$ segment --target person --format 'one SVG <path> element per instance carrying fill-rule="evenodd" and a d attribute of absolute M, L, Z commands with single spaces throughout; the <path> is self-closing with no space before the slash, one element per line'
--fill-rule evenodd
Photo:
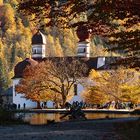
<path fill-rule="evenodd" d="M 46 108 L 46 102 L 44 102 L 44 108 Z"/>
<path fill-rule="evenodd" d="M 20 109 L 20 104 L 18 104 L 18 109 Z"/>
<path fill-rule="evenodd" d="M 134 108 L 134 104 L 131 102 L 129 105 L 130 109 L 133 109 Z"/>
<path fill-rule="evenodd" d="M 44 108 L 44 104 L 42 102 L 41 108 Z"/>
<path fill-rule="evenodd" d="M 71 104 L 68 102 L 65 103 L 65 108 L 68 109 L 71 107 Z"/>
<path fill-rule="evenodd" d="M 115 103 L 116 105 L 115 101 L 112 101 L 110 107 L 110 109 L 115 109 Z"/>
<path fill-rule="evenodd" d="M 24 102 L 23 106 L 24 110 L 26 108 L 26 104 Z"/>
<path fill-rule="evenodd" d="M 12 105 L 8 105 L 12 107 L 12 109 L 17 109 L 17 104 L 10 104 Z"/>

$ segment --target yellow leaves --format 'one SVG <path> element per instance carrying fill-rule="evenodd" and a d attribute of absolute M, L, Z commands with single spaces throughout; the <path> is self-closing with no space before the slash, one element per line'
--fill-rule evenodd
<path fill-rule="evenodd" d="M 94 70 L 91 70 L 89 77 L 91 79 L 94 81 L 95 81 L 96 85 L 100 85 L 101 87 L 102 84 L 106 84 L 106 80 L 109 79 L 110 74 L 108 73 L 110 72 L 105 72 L 105 71 L 103 72 L 99 72 L 93 69 Z"/>
<path fill-rule="evenodd" d="M 1 40 L 0 41 L 0 58 L 4 58 L 4 46 Z"/>
<path fill-rule="evenodd" d="M 89 76 L 91 79 L 98 78 L 100 78 L 101 77 L 100 73 L 93 69 L 92 69 Z"/>
<path fill-rule="evenodd" d="M 3 0 L 0 0 L 0 6 L 3 5 Z"/>
<path fill-rule="evenodd" d="M 95 92 L 100 95 L 101 93 L 106 95 L 110 96 L 108 99 L 110 98 L 112 100 L 117 99 L 130 101 L 137 102 L 140 97 L 140 87 L 139 80 L 140 72 L 135 70 L 136 69 L 131 69 L 121 68 L 121 67 L 115 70 L 105 71 L 103 71 L 97 72 L 96 70 L 92 70 L 90 73 L 89 77 L 93 82 L 94 83 L 93 87 L 89 87 L 88 91 L 89 91 L 90 94 L 91 90 L 95 95 Z M 87 93 L 88 95 L 88 92 Z"/>
<path fill-rule="evenodd" d="M 126 25 L 128 21 L 133 19 L 133 17 L 129 18 L 126 18 L 122 20 L 121 19 L 117 20 L 113 20 L 113 23 L 117 23 L 119 26 L 119 28 L 115 31 L 116 33 L 122 31 L 129 32 L 137 30 L 139 30 L 140 26 L 140 23 L 133 24 L 133 26 L 129 27 L 125 27 L 125 23 Z"/>
<path fill-rule="evenodd" d="M 122 94 L 121 98 L 128 101 L 133 101 L 131 102 L 137 103 L 139 101 L 140 97 L 140 86 L 137 84 L 132 85 L 130 84 L 125 84 L 121 86 L 122 92 Z"/>
<path fill-rule="evenodd" d="M 47 78 L 45 74 L 44 74 L 46 70 L 45 63 L 40 63 L 40 64 L 33 66 L 29 66 L 25 69 L 23 77 L 20 82 L 19 85 L 16 86 L 16 91 L 19 93 L 24 94 L 25 98 L 30 99 L 34 101 L 46 101 L 51 99 L 52 97 L 50 93 L 50 90 L 47 83 L 46 82 L 46 78 Z"/>
<path fill-rule="evenodd" d="M 90 88 L 84 91 L 83 96 L 83 97 L 85 101 L 85 102 L 93 104 L 102 104 L 106 102 L 107 102 L 107 98 L 106 94 L 103 93 L 103 91 L 99 91 L 101 90 L 95 87 L 91 87 L 93 88 Z"/>
<path fill-rule="evenodd" d="M 3 14 L 5 25 L 4 24 L 5 28 L 4 26 L 5 30 L 8 30 L 8 33 L 11 33 L 16 31 L 15 15 L 15 13 L 13 9 L 10 4 L 5 4 L 3 7 Z"/>
<path fill-rule="evenodd" d="M 59 38 L 56 38 L 55 43 L 55 53 L 57 57 L 62 57 L 63 56 L 63 52 L 62 48 L 60 44 Z"/>
<path fill-rule="evenodd" d="M 82 64 L 73 59 L 73 62 L 72 60 L 70 64 L 65 58 L 61 58 L 63 59 L 55 62 L 53 58 L 53 62 L 50 60 L 46 60 L 45 62 L 41 63 L 38 64 L 34 66 L 30 66 L 26 68 L 24 72 L 23 79 L 21 79 L 21 81 L 18 86 L 18 91 L 22 91 L 26 98 L 36 101 L 42 101 L 50 99 L 51 100 L 56 100 L 61 98 L 64 97 L 62 101 L 63 103 L 64 104 L 66 100 L 67 96 L 75 83 L 78 82 L 78 78 L 85 72 L 84 67 L 85 69 L 85 65 Z"/>

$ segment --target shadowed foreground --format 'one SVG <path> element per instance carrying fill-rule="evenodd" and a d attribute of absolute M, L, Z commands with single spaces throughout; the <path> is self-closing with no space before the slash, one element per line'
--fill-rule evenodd
<path fill-rule="evenodd" d="M 94 120 L 81 121 L 56 123 L 47 125 L 39 126 L 21 125 L 1 126 L 0 127 L 0 140 L 126 140 L 124 139 L 129 140 L 129 138 L 124 136 L 121 130 L 121 134 L 118 130 L 118 127 L 121 127 L 122 129 L 123 123 L 125 124 L 129 122 L 134 122 L 139 118 L 124 118 L 122 119 Z M 133 140 L 133 131 L 131 131 L 132 134 L 130 140 L 132 139 Z M 135 140 L 138 138 L 136 136 Z M 117 125 L 120 124 L 121 124 L 121 126 Z"/>

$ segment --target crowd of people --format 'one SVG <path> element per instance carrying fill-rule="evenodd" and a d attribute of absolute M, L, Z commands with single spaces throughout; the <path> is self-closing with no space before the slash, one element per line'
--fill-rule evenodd
<path fill-rule="evenodd" d="M 74 102 L 71 104 L 67 102 L 66 101 L 65 107 L 68 108 L 71 106 L 79 105 L 77 106 L 79 106 L 83 109 L 89 108 L 98 109 L 133 109 L 138 106 L 136 105 L 138 104 L 131 103 L 133 102 L 128 102 L 114 101 L 109 101 L 109 102 L 102 104 L 91 104 L 83 102 Z"/>
<path fill-rule="evenodd" d="M 134 109 L 136 105 L 135 104 L 131 102 L 127 102 L 115 101 L 111 101 L 109 102 L 108 102 L 100 106 L 99 108 L 113 109 Z"/>

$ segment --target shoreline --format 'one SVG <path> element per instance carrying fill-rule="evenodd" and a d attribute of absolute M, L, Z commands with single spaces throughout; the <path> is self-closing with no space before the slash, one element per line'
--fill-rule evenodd
<path fill-rule="evenodd" d="M 109 113 L 124 114 L 129 114 L 130 112 L 130 114 L 134 112 L 136 110 L 132 109 L 83 109 L 81 110 L 85 113 Z M 67 109 L 23 109 L 21 110 L 13 110 L 13 112 L 18 113 L 18 112 L 31 113 L 66 113 L 70 111 Z"/>
<path fill-rule="evenodd" d="M 44 125 L 27 125 L 29 124 L 21 125 L 16 125 L 0 126 L 0 140 L 20 140 L 18 139 L 25 140 L 32 140 L 30 139 L 37 140 L 117 140 L 121 137 L 118 134 L 117 130 L 116 132 L 116 124 L 120 124 L 138 121 L 139 117 L 134 117 L 136 118 L 129 117 L 131 118 L 122 118 L 110 119 L 86 120 L 70 121 L 58 122 L 50 124 Z"/>

